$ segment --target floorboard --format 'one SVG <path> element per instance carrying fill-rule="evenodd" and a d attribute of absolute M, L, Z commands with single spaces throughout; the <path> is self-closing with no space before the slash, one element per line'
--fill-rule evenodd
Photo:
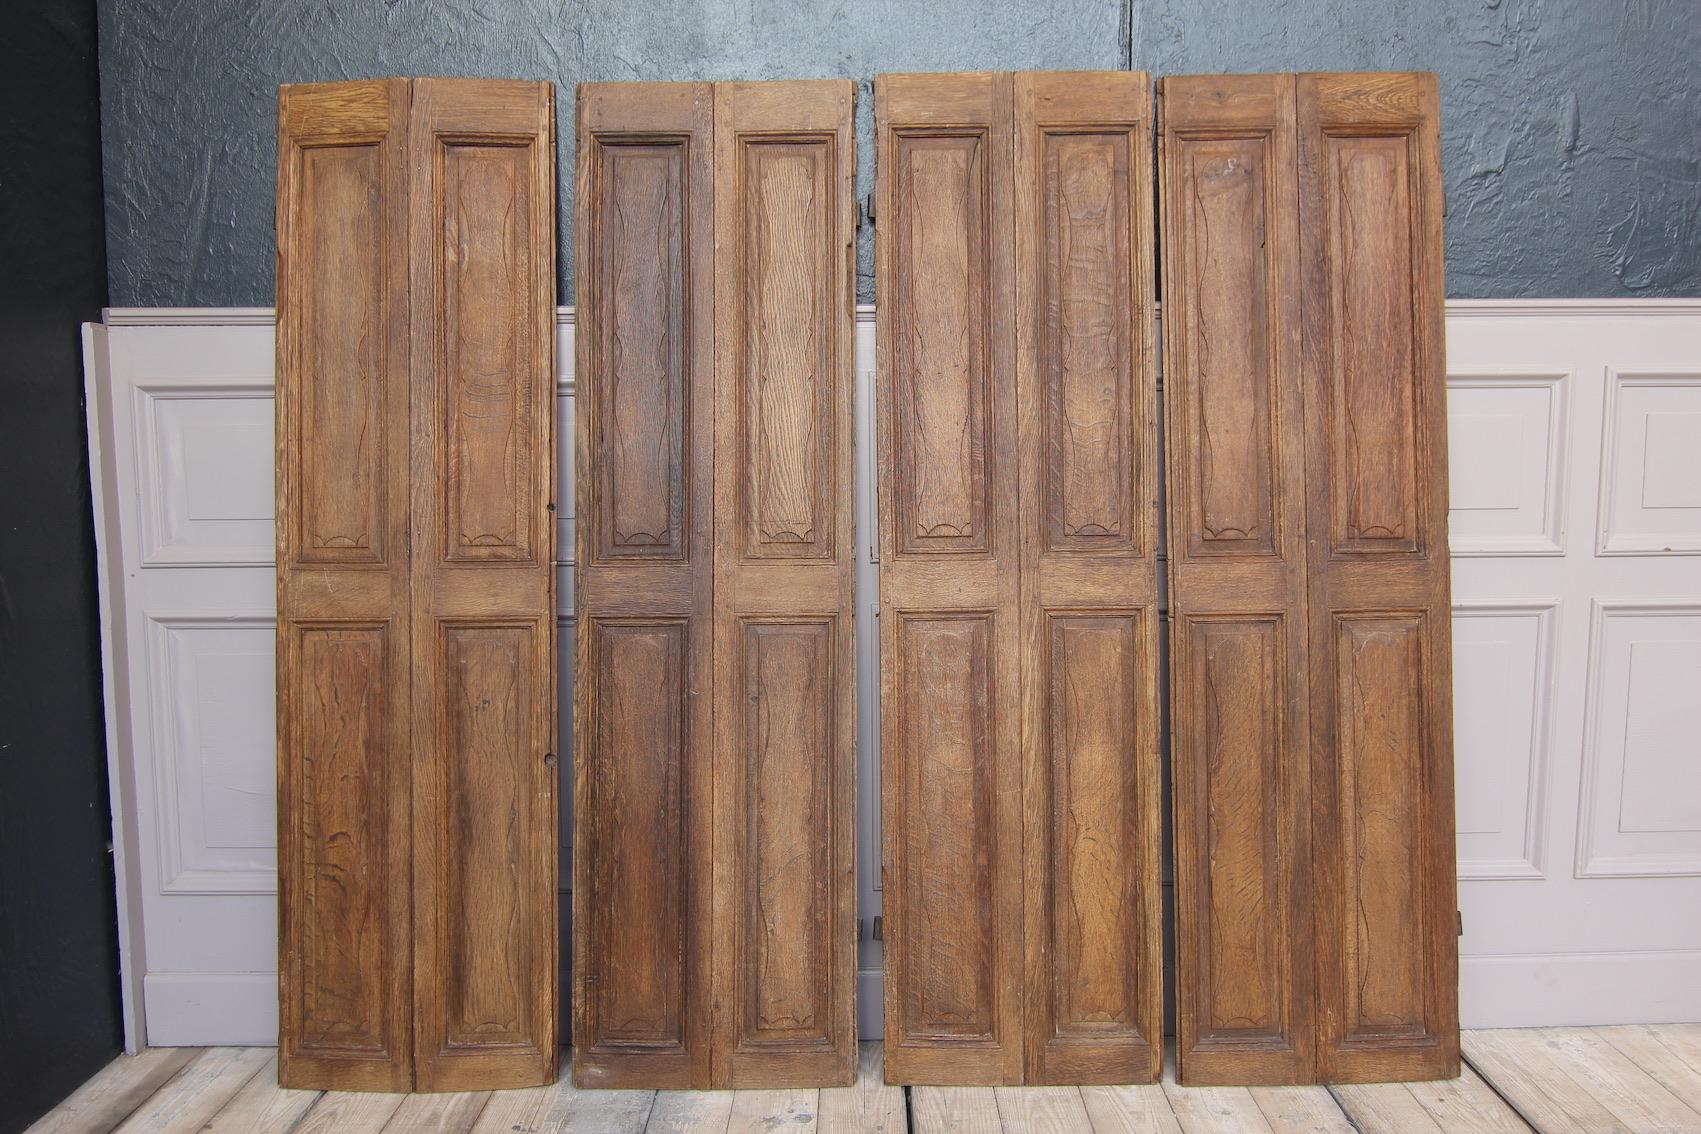
<path fill-rule="evenodd" d="M 108 1134 L 209 1049 L 189 1048 L 153 1048 L 134 1056 L 119 1056 L 30 1128 L 28 1134 Z"/>
<path fill-rule="evenodd" d="M 136 1109 L 117 1129 L 121 1134 L 190 1134 L 199 1130 L 276 1056 L 272 1049 L 223 1047 L 209 1049 Z"/>
<path fill-rule="evenodd" d="M 275 1050 L 267 1048 L 156 1049 L 110 1063 L 35 1125 L 29 1134 L 500 1134 L 1024 1134 L 1560 1134 L 1701 1134 L 1701 1024 L 1469 1031 L 1461 1039 L 1467 1066 L 1457 1081 L 1329 1087 L 1180 1088 L 1168 1066 L 1163 1084 L 1110 1087 L 901 1088 L 884 1084 L 880 1044 L 862 1044 L 855 1085 L 821 1090 L 656 1091 L 576 1090 L 565 1059 L 556 1084 L 524 1090 L 416 1095 L 283 1090 L 277 1084 Z"/>
<path fill-rule="evenodd" d="M 859 1047 L 857 1081 L 853 1086 L 820 1089 L 818 1129 L 823 1134 L 906 1134 L 908 1123 L 903 1088 L 883 1083 L 883 1048 L 878 1042 L 864 1042 Z"/>

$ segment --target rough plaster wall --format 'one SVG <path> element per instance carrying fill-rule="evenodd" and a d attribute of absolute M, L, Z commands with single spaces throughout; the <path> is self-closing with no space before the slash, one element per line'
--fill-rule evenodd
<path fill-rule="evenodd" d="M 1155 74 L 1232 70 L 1432 68 L 1441 74 L 1448 215 L 1448 287 L 1453 296 L 1701 295 L 1701 84 L 1694 79 L 1701 24 L 1692 0 L 1039 0 L 1021 3 L 962 0 L 656 0 L 278 0 L 199 4 L 186 0 L 101 0 L 100 43 L 111 298 L 115 305 L 263 305 L 272 302 L 275 87 L 280 83 L 388 75 L 465 74 L 554 80 L 559 87 L 562 297 L 571 302 L 572 91 L 580 81 L 848 76 L 862 81 L 858 110 L 859 194 L 872 183 L 872 76 L 876 71 L 1117 68 L 1128 61 Z M 859 261 L 861 299 L 871 297 L 871 243 L 864 233 Z"/>

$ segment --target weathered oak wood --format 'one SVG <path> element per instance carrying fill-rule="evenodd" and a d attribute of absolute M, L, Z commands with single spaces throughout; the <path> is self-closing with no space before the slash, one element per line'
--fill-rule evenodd
<path fill-rule="evenodd" d="M 1310 920 L 1304 415 L 1299 366 L 1298 234 L 1292 75 L 1163 78 L 1164 124 L 1160 140 L 1164 249 L 1171 667 L 1179 1076 L 1189 1085 L 1311 1082 L 1314 1000 Z"/>
<path fill-rule="evenodd" d="M 711 1068 L 712 694 L 714 276 L 713 103 L 710 84 L 582 84 L 578 90 L 576 411 L 577 517 L 573 1013 L 574 1081 L 580 1087 L 707 1087 Z"/>
<path fill-rule="evenodd" d="M 579 132 L 579 657 L 576 705 L 577 753 L 575 1079 L 581 1086 L 777 1087 L 851 1083 L 855 1069 L 853 369 L 854 85 L 839 80 L 780 83 L 594 84 L 581 88 Z"/>
<path fill-rule="evenodd" d="M 1165 79 L 1161 159 L 1165 235 L 1175 813 L 1180 1075 L 1188 1083 L 1364 1082 L 1445 1078 L 1458 1075 L 1450 657 L 1437 107 L 1433 75 L 1202 76 Z"/>
<path fill-rule="evenodd" d="M 280 94 L 278 413 L 280 949 L 280 1079 L 289 1086 L 366 1090 L 524 1085 L 553 1079 L 557 987 L 553 492 L 554 161 L 553 87 L 542 83 L 402 79 L 283 88 Z"/>
<path fill-rule="evenodd" d="M 1014 75 L 1016 413 L 1019 423 L 1020 653 L 1024 820 L 1025 1082 L 1040 1084 L 1156 1082 L 1162 1059 L 1162 943 L 1158 673 L 1156 369 L 1154 355 L 1150 79 L 1144 72 L 1021 74 Z"/>
<path fill-rule="evenodd" d="M 853 371 L 854 249 L 854 83 L 842 80 L 716 84 L 714 89 L 716 326 L 714 540 L 714 937 L 712 973 L 716 1010 L 711 1079 L 714 1087 L 812 1087 L 851 1083 L 855 1074 L 855 749 Z"/>
<path fill-rule="evenodd" d="M 410 810 L 412 772 L 409 409 L 408 332 L 409 80 L 396 79 L 280 88 L 279 111 L 276 422 L 278 610 L 277 670 L 280 1078 L 285 1085 L 323 1089 L 407 1090 L 413 1082 L 412 908 Z"/>
<path fill-rule="evenodd" d="M 414 782 L 415 1048 L 417 1090 L 451 1091 L 530 1086 L 554 1081 L 558 1046 L 557 781 L 554 525 L 554 125 L 552 84 L 485 80 L 416 80 L 411 125 L 411 378 Z"/>
<path fill-rule="evenodd" d="M 1012 177 L 1012 81 L 1009 75 L 883 75 L 876 78 L 879 486 L 882 805 L 885 942 L 885 1074 L 894 1083 L 967 1084 L 1016 1083 L 1022 1081 L 1022 808 L 1017 411 L 1015 379 Z"/>
<path fill-rule="evenodd" d="M 1301 361 L 1306 402 L 1306 453 L 1312 828 L 1317 965 L 1318 1076 L 1328 1083 L 1452 1078 L 1459 1074 L 1451 643 L 1438 97 L 1433 74 L 1321 74 L 1296 76 L 1300 230 Z"/>

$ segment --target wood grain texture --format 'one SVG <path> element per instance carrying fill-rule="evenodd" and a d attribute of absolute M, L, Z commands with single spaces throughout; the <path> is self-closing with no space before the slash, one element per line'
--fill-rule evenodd
<path fill-rule="evenodd" d="M 277 412 L 279 951 L 280 1078 L 286 1085 L 327 1089 L 406 1090 L 413 1084 L 411 956 L 411 598 L 409 564 L 408 183 L 410 82 L 400 79 L 281 87 L 279 101 Z"/>
<path fill-rule="evenodd" d="M 554 485 L 554 124 L 552 84 L 485 80 L 416 80 L 411 111 L 411 371 L 414 779 L 415 1051 L 417 1090 L 450 1092 L 552 1083 L 557 1059 L 558 963 L 555 663 Z"/>
<path fill-rule="evenodd" d="M 1161 1066 L 1162 1000 L 1158 701 L 1156 365 L 1154 355 L 1150 79 L 1143 73 L 1017 73 L 1013 79 L 1016 320 L 1016 415 L 1019 423 L 1021 679 L 1025 882 L 1025 1080 L 1031 1084 L 1156 1082 Z"/>
<path fill-rule="evenodd" d="M 850 1084 L 855 1077 L 855 740 L 853 407 L 854 83 L 825 81 L 719 83 L 714 87 L 716 336 L 714 538 L 714 937 L 712 973 L 716 1007 L 711 1079 L 713 1087 L 776 1088 Z"/>
<path fill-rule="evenodd" d="M 1424 75 L 1268 75 L 1166 78 L 1160 160 L 1164 204 L 1170 520 L 1180 1078 L 1187 1083 L 1293 1083 L 1431 1079 L 1458 1075 L 1448 599 L 1438 188 L 1434 79 Z"/>
<path fill-rule="evenodd" d="M 1170 549 L 1172 770 L 1175 813 L 1178 1075 L 1187 1085 L 1314 1082 L 1309 843 L 1304 405 L 1299 368 L 1295 111 L 1292 75 L 1169 77 L 1160 81 L 1165 115 L 1159 148 L 1166 301 L 1164 326 Z"/>
<path fill-rule="evenodd" d="M 1440 179 L 1436 80 L 1431 74 L 1336 74 L 1296 76 L 1302 347 L 1306 416 L 1309 647 L 1319 1077 L 1328 1083 L 1450 1078 L 1459 1075 L 1450 633 Z"/>
<path fill-rule="evenodd" d="M 713 688 L 714 218 L 713 94 L 710 84 L 582 84 L 577 101 L 577 520 L 575 762 L 573 1021 L 574 1081 L 580 1087 L 708 1087 L 711 1073 L 712 760 Z"/>
<path fill-rule="evenodd" d="M 876 78 L 878 362 L 882 798 L 885 943 L 885 1073 L 889 1083 L 1013 1084 L 1022 1080 L 1022 840 L 1019 669 L 1019 576 L 1012 252 L 1012 81 L 1010 75 L 883 75 Z"/>

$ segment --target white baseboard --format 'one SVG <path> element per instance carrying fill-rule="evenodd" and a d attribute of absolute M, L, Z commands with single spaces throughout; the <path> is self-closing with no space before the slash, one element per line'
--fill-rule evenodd
<path fill-rule="evenodd" d="M 1461 1027 L 1468 1028 L 1557 1026 L 1679 1022 L 1701 1020 L 1701 950 L 1551 954 L 1461 957 L 1460 965 Z"/>
<path fill-rule="evenodd" d="M 859 970 L 857 976 L 857 1034 L 860 1041 L 883 1039 L 883 971 L 877 970 Z"/>
<path fill-rule="evenodd" d="M 273 1046 L 277 1045 L 278 981 L 276 973 L 149 973 L 144 980 L 148 1045 L 153 1046 Z"/>

